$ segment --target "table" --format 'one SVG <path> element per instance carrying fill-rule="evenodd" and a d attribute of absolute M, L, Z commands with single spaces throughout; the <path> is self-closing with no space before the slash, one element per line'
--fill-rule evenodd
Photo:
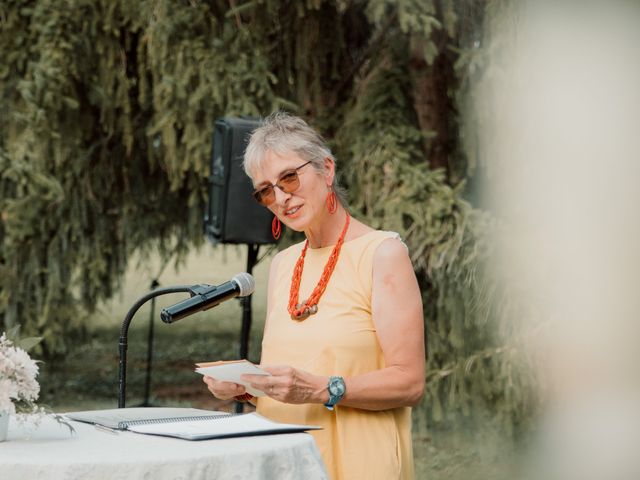
<path fill-rule="evenodd" d="M 20 424 L 12 417 L 10 421 L 8 441 L 0 443 L 0 477 L 4 480 L 27 480 L 39 478 L 50 480 L 101 479 L 116 480 L 125 479 L 182 480 L 227 479 L 233 480 L 250 479 L 270 480 L 277 479 L 328 479 L 327 474 L 313 437 L 307 433 L 284 434 L 195 441 L 139 434 L 126 431 L 115 433 L 99 429 L 89 424 L 71 422 L 77 433 L 71 435 L 67 427 L 58 424 L 50 417 L 45 418 L 37 429 Z"/>

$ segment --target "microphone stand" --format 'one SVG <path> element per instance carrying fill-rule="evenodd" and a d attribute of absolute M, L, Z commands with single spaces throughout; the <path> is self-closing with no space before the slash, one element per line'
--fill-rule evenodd
<path fill-rule="evenodd" d="M 149 293 L 140 298 L 131 308 L 128 312 L 122 324 L 119 342 L 119 380 L 118 403 L 118 408 L 125 408 L 126 386 L 126 356 L 128 344 L 128 330 L 133 317 L 140 307 L 149 300 L 158 296 L 173 293 L 188 292 L 193 296 L 197 293 L 193 290 L 200 285 L 193 286 L 185 285 L 160 288 Z"/>
<path fill-rule="evenodd" d="M 154 340 L 154 329 L 155 307 L 155 297 L 151 301 L 149 316 L 149 321 L 147 337 L 147 357 L 146 372 L 144 394 L 144 398 L 142 403 L 140 406 L 145 407 L 149 407 L 153 405 L 150 402 L 151 379 L 152 371 Z M 160 284 L 157 279 L 153 279 L 149 289 L 153 291 L 158 288 Z"/>

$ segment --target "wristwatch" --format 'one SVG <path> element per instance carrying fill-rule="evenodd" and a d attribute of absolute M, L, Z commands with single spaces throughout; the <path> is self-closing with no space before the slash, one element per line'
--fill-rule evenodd
<path fill-rule="evenodd" d="M 328 383 L 329 401 L 323 405 L 329 410 L 333 410 L 335 405 L 341 400 L 345 393 L 346 389 L 345 383 L 343 378 L 339 376 L 331 376 Z"/>

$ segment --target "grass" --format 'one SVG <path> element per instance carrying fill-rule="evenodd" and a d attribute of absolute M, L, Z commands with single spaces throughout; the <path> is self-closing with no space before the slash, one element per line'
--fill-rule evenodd
<path fill-rule="evenodd" d="M 97 314 L 91 319 L 89 338 L 63 359 L 42 366 L 40 375 L 41 401 L 59 412 L 117 407 L 118 341 L 121 322 L 130 306 L 141 296 L 148 292 L 152 279 L 158 278 L 162 286 L 203 283 L 218 284 L 228 280 L 237 273 L 245 270 L 246 252 L 237 248 L 214 249 L 209 247 L 191 255 L 179 270 L 161 265 L 158 260 L 132 267 L 125 277 L 123 293 L 116 298 L 99 306 Z M 196 362 L 238 358 L 241 311 L 239 301 L 229 301 L 213 309 L 169 325 L 163 324 L 159 319 L 160 309 L 184 298 L 187 294 L 177 294 L 159 298 L 155 308 L 155 327 L 150 404 L 157 406 L 191 406 L 197 408 L 232 410 L 233 404 L 219 401 L 212 397 L 193 368 Z M 459 430 L 430 430 L 427 436 L 414 435 L 414 453 L 417 479 L 444 480 L 502 479 L 512 476 L 512 447 L 498 436 L 487 432 L 474 432 Z M 148 303 L 134 318 L 129 335 L 127 379 L 127 406 L 139 405 L 143 402 L 147 352 L 147 329 L 149 324 L 150 307 Z M 266 286 L 268 259 L 254 269 L 256 288 L 253 300 L 253 323 L 251 333 L 249 358 L 258 362 L 260 355 L 260 341 L 265 311 Z"/>

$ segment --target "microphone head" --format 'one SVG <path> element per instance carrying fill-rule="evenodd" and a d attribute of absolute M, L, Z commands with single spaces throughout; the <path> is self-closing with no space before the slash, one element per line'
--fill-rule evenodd
<path fill-rule="evenodd" d="M 252 275 L 248 273 L 239 273 L 231 279 L 237 284 L 239 288 L 239 292 L 238 297 L 244 297 L 250 295 L 254 292 L 255 286 L 255 281 Z"/>

